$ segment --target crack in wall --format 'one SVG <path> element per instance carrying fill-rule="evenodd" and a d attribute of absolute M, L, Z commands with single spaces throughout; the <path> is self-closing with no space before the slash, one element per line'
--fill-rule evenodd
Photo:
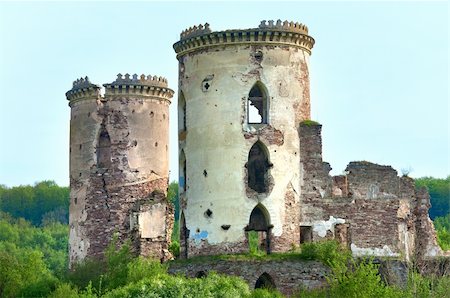
<path fill-rule="evenodd" d="M 105 201 L 105 205 L 108 211 L 108 222 L 112 221 L 111 220 L 111 211 L 109 203 L 110 198 L 111 198 L 107 188 L 107 186 L 106 180 L 103 173 L 101 177 L 102 181 L 102 187 L 103 191 L 106 196 Z"/>

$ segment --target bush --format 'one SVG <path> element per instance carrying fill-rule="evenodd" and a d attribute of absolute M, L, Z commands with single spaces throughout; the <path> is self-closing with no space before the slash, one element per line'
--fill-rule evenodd
<path fill-rule="evenodd" d="M 180 253 L 180 245 L 178 241 L 172 241 L 171 245 L 169 246 L 169 250 L 173 255 L 175 258 L 179 257 Z"/>

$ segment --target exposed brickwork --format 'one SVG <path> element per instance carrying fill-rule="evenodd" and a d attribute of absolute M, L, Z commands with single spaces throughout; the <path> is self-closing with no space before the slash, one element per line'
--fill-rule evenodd
<path fill-rule="evenodd" d="M 89 83 L 92 92 L 83 92 L 74 82 L 74 88 L 67 93 L 71 109 L 71 134 L 70 179 L 71 183 L 70 230 L 70 264 L 77 262 L 87 257 L 101 258 L 106 248 L 116 233 L 120 244 L 131 238 L 133 245 L 132 250 L 138 254 L 154 256 L 164 261 L 171 258 L 168 248 L 173 227 L 173 207 L 166 199 L 168 184 L 167 148 L 168 138 L 168 99 L 174 94 L 167 86 L 167 81 L 162 77 L 119 75 L 112 84 L 105 84 L 106 91 L 104 96 L 100 96 L 98 92 L 99 87 Z M 149 214 L 158 214 L 160 222 L 149 224 Z M 142 125 L 151 124 L 150 130 L 142 130 Z M 83 87 L 89 81 L 86 77 Z"/>
<path fill-rule="evenodd" d="M 314 226 L 313 241 L 319 241 L 323 239 L 335 238 L 341 241 L 347 240 L 351 242 L 352 251 L 357 254 L 364 254 L 371 253 L 384 256 L 401 256 L 409 260 L 414 256 L 421 259 L 425 256 L 443 255 L 437 244 L 435 233 L 432 223 L 428 216 L 429 200 L 427 191 L 415 191 L 414 180 L 406 176 L 398 177 L 396 172 L 392 167 L 379 165 L 364 161 L 360 162 L 351 162 L 346 169 L 347 175 L 333 177 L 329 175 L 329 164 L 322 162 L 321 125 L 312 123 L 301 123 L 299 131 L 300 141 L 301 167 L 303 171 L 303 179 L 301 187 L 301 223 Z M 349 231 L 342 231 L 343 226 L 338 226 L 338 222 L 345 222 Z"/>
<path fill-rule="evenodd" d="M 283 232 L 281 236 L 277 237 L 272 237 L 271 248 L 271 252 L 283 252 L 288 251 L 300 243 L 300 235 L 299 200 L 296 200 L 294 192 L 291 186 L 285 194 L 285 203 L 283 227 Z"/>
<path fill-rule="evenodd" d="M 188 257 L 199 256 L 211 255 L 232 254 L 247 253 L 249 249 L 248 247 L 248 243 L 246 239 L 242 241 L 236 243 L 232 243 L 228 242 L 217 244 L 209 244 L 206 239 L 199 240 L 195 240 L 191 238 L 188 241 Z"/>
<path fill-rule="evenodd" d="M 189 277 L 197 277 L 199 272 L 207 273 L 213 271 L 224 274 L 233 275 L 243 278 L 249 285 L 251 289 L 255 288 L 255 283 L 262 274 L 266 273 L 272 278 L 276 288 L 286 295 L 290 295 L 296 292 L 300 287 L 308 289 L 323 287 L 326 285 L 325 275 L 329 273 L 329 269 L 319 262 L 313 261 L 226 261 L 221 260 L 217 261 L 203 261 L 200 263 L 169 263 L 169 272 L 172 274 L 183 274 Z"/>
<path fill-rule="evenodd" d="M 275 145 L 282 146 L 284 142 L 284 137 L 282 132 L 273 127 L 269 125 L 265 125 L 262 129 L 258 130 L 253 133 L 249 132 L 245 132 L 244 134 L 244 138 L 248 140 L 252 140 L 254 142 L 258 141 L 260 139 L 265 143 L 271 145 Z"/>

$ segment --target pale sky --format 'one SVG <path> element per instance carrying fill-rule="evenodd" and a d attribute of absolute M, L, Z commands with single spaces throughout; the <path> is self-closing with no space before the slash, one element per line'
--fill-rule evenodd
<path fill-rule="evenodd" d="M 54 180 L 60 185 L 69 185 L 69 129 L 70 111 L 64 93 L 71 88 L 73 80 L 88 75 L 93 83 L 101 84 L 113 82 L 117 73 L 142 73 L 168 77 L 170 88 L 177 90 L 177 62 L 172 46 L 179 38 L 180 32 L 190 26 L 208 22 L 213 30 L 256 28 L 262 20 L 277 19 L 302 22 L 308 26 L 310 35 L 316 40 L 310 61 L 312 118 L 323 125 L 323 157 L 333 168 L 332 174 L 340 174 L 351 160 L 364 160 L 391 165 L 397 170 L 412 169 L 410 177 L 428 176 L 445 177 L 450 174 L 449 147 L 449 1 L 399 2 L 254 2 L 166 2 L 0 2 L 0 183 L 9 186 L 34 183 L 43 180 Z M 171 106 L 170 164 L 171 174 L 170 179 L 178 181 L 176 95 Z"/>

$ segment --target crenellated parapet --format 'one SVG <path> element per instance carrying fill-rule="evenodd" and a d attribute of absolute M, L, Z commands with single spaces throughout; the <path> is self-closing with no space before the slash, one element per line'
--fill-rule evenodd
<path fill-rule="evenodd" d="M 281 45 L 297 47 L 302 49 L 309 53 L 314 45 L 314 39 L 308 35 L 308 28 L 304 24 L 278 20 L 276 21 L 271 20 L 267 21 L 263 20 L 257 28 L 230 30 L 214 32 L 211 31 L 207 22 L 204 26 L 195 26 L 185 30 L 180 35 L 180 40 L 172 46 L 179 57 L 191 52 L 208 48 L 226 45 Z"/>
<path fill-rule="evenodd" d="M 183 31 L 182 32 L 180 35 L 180 40 L 186 39 L 194 37 L 205 34 L 211 33 L 211 31 L 208 23 L 205 23 L 205 25 L 200 24 L 199 26 L 194 26 L 187 29 Z"/>
<path fill-rule="evenodd" d="M 88 77 L 86 76 L 73 81 L 73 84 L 72 89 L 67 92 L 66 93 L 66 97 L 70 102 L 78 100 L 85 98 L 97 97 L 100 96 L 100 86 L 95 84 L 91 83 Z"/>
<path fill-rule="evenodd" d="M 261 21 L 260 26 L 259 24 L 259 29 L 268 29 L 281 30 L 295 32 L 303 34 L 308 34 L 308 29 L 306 25 L 296 22 L 290 22 L 286 20 L 283 23 L 279 18 L 276 22 L 272 20 L 267 21 L 265 20 Z"/>
<path fill-rule="evenodd" d="M 102 85 L 105 87 L 105 96 L 113 95 L 126 94 L 130 94 L 146 96 L 152 96 L 161 97 L 168 100 L 173 97 L 174 91 L 168 87 L 168 82 L 166 78 L 159 76 L 154 76 L 148 75 L 146 76 L 143 74 L 139 76 L 136 74 L 131 75 L 127 73 L 128 74 L 123 75 L 119 73 L 116 80 L 111 83 Z"/>

